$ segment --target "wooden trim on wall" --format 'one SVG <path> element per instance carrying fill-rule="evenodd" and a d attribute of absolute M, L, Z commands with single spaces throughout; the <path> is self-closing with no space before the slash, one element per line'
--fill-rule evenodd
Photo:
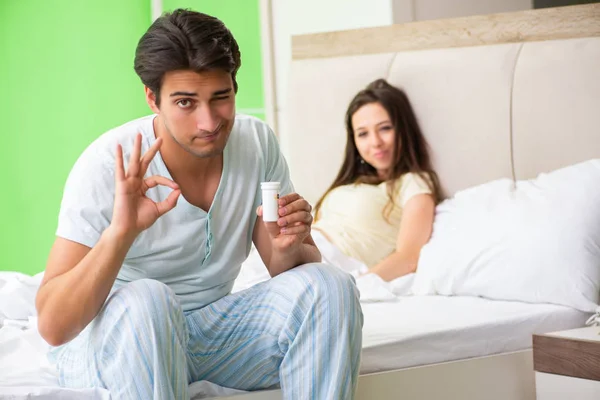
<path fill-rule="evenodd" d="M 441 48 L 462 47 L 508 43 L 551 40 L 600 36 L 600 3 L 487 15 L 482 15 L 459 18 L 424 21 L 370 28 L 293 36 L 292 41 L 292 59 L 323 58 Z"/>

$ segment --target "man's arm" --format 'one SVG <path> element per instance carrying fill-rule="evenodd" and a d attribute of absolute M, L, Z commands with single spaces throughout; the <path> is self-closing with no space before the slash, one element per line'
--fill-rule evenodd
<path fill-rule="evenodd" d="M 49 344 L 56 346 L 66 343 L 79 334 L 98 313 L 107 297 L 125 257 L 132 243 L 130 238 L 121 237 L 109 228 L 103 232 L 99 241 L 92 249 L 81 244 L 57 237 L 51 250 L 43 279 L 36 297 L 36 306 L 38 314 L 38 328 L 41 335 Z"/>
<path fill-rule="evenodd" d="M 163 177 L 157 176 L 144 179 L 144 175 L 152 159 L 156 154 L 161 144 L 161 139 L 157 140 L 141 159 L 141 136 L 137 135 L 127 170 L 125 173 L 121 146 L 117 146 L 115 177 L 115 195 L 112 220 L 93 248 L 62 238 L 57 238 L 50 253 L 43 281 L 38 290 L 36 298 L 36 306 L 38 314 L 38 328 L 42 337 L 50 344 L 56 346 L 68 342 L 80 333 L 92 320 L 100 310 L 108 295 L 127 253 L 138 234 L 149 227 L 162 215 L 175 207 L 180 191 L 175 183 Z M 158 185 L 172 187 L 173 191 L 164 202 L 156 203 L 144 195 L 147 190 Z"/>
<path fill-rule="evenodd" d="M 279 199 L 279 213 L 280 217 L 277 222 L 263 222 L 262 217 L 262 206 L 257 209 L 258 216 L 253 233 L 253 241 L 263 261 L 272 277 L 302 264 L 321 261 L 321 255 L 310 234 L 310 228 L 312 223 L 311 208 L 307 201 L 297 194 L 290 194 Z"/>

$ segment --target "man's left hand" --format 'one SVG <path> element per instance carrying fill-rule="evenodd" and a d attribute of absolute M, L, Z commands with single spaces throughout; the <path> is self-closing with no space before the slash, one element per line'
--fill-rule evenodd
<path fill-rule="evenodd" d="M 281 251 L 286 251 L 302 243 L 309 236 L 313 219 L 311 213 L 312 207 L 303 197 L 296 193 L 293 193 L 282 197 L 278 200 L 279 204 L 279 219 L 275 222 L 264 222 L 266 228 L 271 238 L 274 249 Z M 262 205 L 257 208 L 257 214 L 262 217 Z"/>

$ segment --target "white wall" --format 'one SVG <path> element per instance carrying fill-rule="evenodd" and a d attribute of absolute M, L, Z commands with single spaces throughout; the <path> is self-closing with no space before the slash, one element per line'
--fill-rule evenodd
<path fill-rule="evenodd" d="M 272 36 L 271 45 L 273 60 L 269 76 L 265 79 L 270 79 L 275 83 L 272 89 L 267 81 L 267 92 L 271 92 L 273 96 L 265 96 L 265 108 L 272 108 L 267 114 L 273 118 L 266 117 L 278 132 L 284 153 L 286 153 L 285 132 L 287 89 L 287 84 L 289 76 L 289 64 L 291 60 L 291 37 L 294 35 L 388 25 L 393 24 L 393 16 L 391 12 L 392 0 L 262 0 L 261 7 L 270 7 L 271 19 L 271 32 Z M 269 105 L 269 100 L 273 98 L 274 104 Z"/>
<path fill-rule="evenodd" d="M 417 0 L 414 2 L 415 10 L 415 21 L 459 17 L 467 16 L 488 14 L 526 10 L 533 8 L 533 0 Z"/>
<path fill-rule="evenodd" d="M 277 97 L 278 101 L 277 108 L 281 109 L 285 108 L 285 88 L 288 77 L 288 65 L 291 59 L 291 36 L 295 35 L 388 25 L 392 24 L 391 4 L 392 0 L 271 0 L 272 8 L 274 42 Z"/>
<path fill-rule="evenodd" d="M 364 28 L 431 19 L 451 18 L 464 16 L 524 10 L 532 8 L 532 0 L 261 0 L 263 20 L 262 24 L 269 27 L 263 29 L 263 47 L 266 51 L 264 62 L 271 64 L 266 66 L 265 82 L 267 94 L 265 98 L 268 119 L 279 135 L 283 152 L 287 154 L 288 150 L 285 139 L 285 129 L 287 106 L 289 70 L 291 59 L 291 36 L 303 34 Z"/>
<path fill-rule="evenodd" d="M 274 0 L 272 5 L 279 9 L 283 14 L 287 14 L 289 31 L 293 34 L 300 34 L 342 30 L 392 24 L 392 17 L 390 13 L 390 8 L 393 0 L 316 0 L 286 1 Z"/>

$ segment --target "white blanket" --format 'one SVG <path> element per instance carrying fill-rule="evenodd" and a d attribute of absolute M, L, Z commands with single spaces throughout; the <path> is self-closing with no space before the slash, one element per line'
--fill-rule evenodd
<path fill-rule="evenodd" d="M 55 366 L 50 364 L 46 356 L 49 346 L 40 336 L 37 329 L 37 319 L 34 300 L 36 292 L 43 277 L 43 272 L 32 277 L 16 272 L 0 272 L 0 398 L 23 399 L 52 399 L 59 398 L 67 400 L 76 399 L 109 400 L 109 391 L 102 389 L 63 389 L 58 386 L 58 378 Z M 398 295 L 407 294 L 412 283 L 413 276 L 403 277 L 391 283 L 386 283 L 373 274 L 360 275 L 367 271 L 366 267 L 359 262 L 342 254 L 321 235 L 317 233 L 313 236 L 323 255 L 325 261 L 342 269 L 356 277 L 357 285 L 361 293 L 361 302 L 396 301 Z M 262 281 L 269 279 L 269 275 L 257 252 L 254 248 L 249 257 L 242 267 L 241 273 L 235 283 L 234 291 L 242 290 Z M 191 399 L 203 399 L 240 393 L 240 391 L 221 387 L 206 381 L 193 383 L 189 388 Z"/>

